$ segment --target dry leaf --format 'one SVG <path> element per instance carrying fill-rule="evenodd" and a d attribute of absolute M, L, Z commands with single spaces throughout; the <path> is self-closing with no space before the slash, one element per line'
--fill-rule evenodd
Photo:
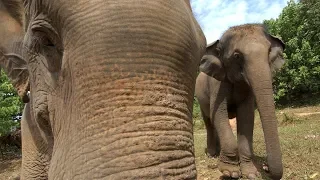
<path fill-rule="evenodd" d="M 317 172 L 313 174 L 309 177 L 312 179 L 313 179 L 320 173 Z"/>

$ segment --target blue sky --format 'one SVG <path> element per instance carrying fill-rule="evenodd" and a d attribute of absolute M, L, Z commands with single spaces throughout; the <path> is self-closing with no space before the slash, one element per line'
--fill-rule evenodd
<path fill-rule="evenodd" d="M 238 25 L 246 23 L 262 23 L 262 21 L 266 19 L 277 18 L 289 0 L 191 0 L 191 5 L 195 16 L 203 30 L 207 39 L 208 44 L 214 41 L 220 37 L 224 31 L 228 29 L 231 26 Z"/>

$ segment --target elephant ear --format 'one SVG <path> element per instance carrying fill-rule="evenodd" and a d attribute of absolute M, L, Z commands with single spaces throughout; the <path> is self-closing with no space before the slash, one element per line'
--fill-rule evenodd
<path fill-rule="evenodd" d="M 29 100 L 27 93 L 29 89 L 29 76 L 27 68 L 27 64 L 23 57 L 23 37 L 24 11 L 23 7 L 22 0 L 0 0 L 0 3 L 2 7 L 0 11 L 5 15 L 2 24 L 0 27 L 0 32 L 3 34 L 0 34 L 1 39 L 0 42 L 0 66 L 4 71 L 22 99 L 24 102 L 28 102 Z"/>
<path fill-rule="evenodd" d="M 10 49 L 10 53 L 8 53 L 2 50 L 0 50 L 0 65 L 1 67 L 5 72 L 16 90 L 17 90 L 18 94 L 22 99 L 24 103 L 28 103 L 29 99 L 27 94 L 30 89 L 29 78 L 29 74 L 27 68 L 27 64 L 22 55 L 22 42 L 15 42 L 17 43 L 13 43 L 11 48 L 8 49 Z"/>
<path fill-rule="evenodd" d="M 220 54 L 219 49 L 218 51 L 217 46 L 219 42 L 219 40 L 216 40 L 215 42 L 207 46 L 206 51 L 206 55 L 203 56 L 200 63 L 200 68 L 199 66 L 200 71 L 220 81 L 224 81 L 226 76 L 225 70 L 221 61 L 219 58 Z"/>
<path fill-rule="evenodd" d="M 272 74 L 274 75 L 276 71 L 280 69 L 283 65 L 285 62 L 285 60 L 283 56 L 283 52 L 285 48 L 285 43 L 280 39 L 274 36 L 270 35 L 269 34 L 271 45 L 269 56 L 269 60 L 271 68 Z"/>

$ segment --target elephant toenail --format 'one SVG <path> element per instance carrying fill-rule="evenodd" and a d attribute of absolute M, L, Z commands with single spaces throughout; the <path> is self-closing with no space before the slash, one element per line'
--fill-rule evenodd
<path fill-rule="evenodd" d="M 239 178 L 239 173 L 237 172 L 233 172 L 232 174 L 232 178 Z"/>
<path fill-rule="evenodd" d="M 223 176 L 228 177 L 230 177 L 230 172 L 228 171 L 223 171 Z"/>
<path fill-rule="evenodd" d="M 265 163 L 263 163 L 262 167 L 265 172 L 269 172 L 269 168 L 267 164 Z"/>

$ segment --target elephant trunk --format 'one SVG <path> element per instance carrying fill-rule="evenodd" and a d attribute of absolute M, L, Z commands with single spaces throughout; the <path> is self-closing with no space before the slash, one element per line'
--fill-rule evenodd
<path fill-rule="evenodd" d="M 183 12 L 174 10 L 167 13 L 167 8 L 176 7 L 186 7 L 183 1 L 137 1 L 141 3 L 116 2 L 112 5 L 92 3 L 92 10 L 99 12 L 92 17 L 84 17 L 76 31 L 66 31 L 66 37 L 73 37 L 65 47 L 64 58 L 62 69 L 71 69 L 63 72 L 65 83 L 62 90 L 68 92 L 65 97 L 55 101 L 56 121 L 63 124 L 56 124 L 55 146 L 51 163 L 60 166 L 50 166 L 49 179 L 154 179 L 158 178 L 171 179 L 196 179 L 196 172 L 193 141 L 192 107 L 197 65 L 201 56 L 197 39 L 200 33 L 196 32 L 190 10 Z M 200 44 L 204 47 L 205 43 L 204 37 Z M 67 104 L 72 111 L 65 111 Z M 91 28 L 84 29 L 89 23 Z M 188 12 L 191 17 L 185 17 Z M 80 33 L 75 35 L 70 33 Z"/>
<path fill-rule="evenodd" d="M 155 58 L 148 60 L 135 59 L 134 63 L 123 64 L 119 71 L 112 65 L 119 60 L 115 58 L 104 60 L 106 65 L 98 72 L 89 72 L 87 67 L 76 68 L 82 71 L 81 81 L 75 80 L 75 90 L 80 93 L 83 87 L 90 87 L 89 90 L 79 95 L 79 101 L 75 103 L 72 111 L 79 115 L 73 119 L 76 123 L 74 129 L 81 129 L 70 136 L 73 138 L 69 144 L 75 143 L 75 149 L 68 150 L 70 154 L 76 154 L 79 158 L 74 167 L 78 171 L 91 172 L 83 176 L 87 179 L 94 175 L 108 179 L 121 179 L 134 178 L 141 179 L 145 178 L 152 179 L 160 177 L 178 179 L 192 179 L 196 177 L 196 172 L 193 145 L 191 101 L 193 97 L 192 89 L 187 90 L 188 84 L 194 84 L 193 80 L 185 83 L 178 83 L 182 77 L 173 77 L 180 72 L 165 68 L 166 73 L 156 64 L 162 60 Z M 88 161 L 93 164 L 90 166 L 79 163 Z M 149 61 L 154 61 L 154 65 L 144 65 Z M 86 156 L 93 160 L 86 160 Z M 91 170 L 92 166 L 97 168 Z"/>
<path fill-rule="evenodd" d="M 258 60 L 254 54 L 249 62 L 251 65 L 247 66 L 246 71 L 247 76 L 249 83 L 253 89 L 253 93 L 255 97 L 257 106 L 259 112 L 265 139 L 267 155 L 267 159 L 270 173 L 273 179 L 281 179 L 283 172 L 282 162 L 282 158 L 279 139 L 277 127 L 277 121 L 275 113 L 275 108 L 273 96 L 272 80 L 271 73 L 267 57 L 263 59 Z"/>

